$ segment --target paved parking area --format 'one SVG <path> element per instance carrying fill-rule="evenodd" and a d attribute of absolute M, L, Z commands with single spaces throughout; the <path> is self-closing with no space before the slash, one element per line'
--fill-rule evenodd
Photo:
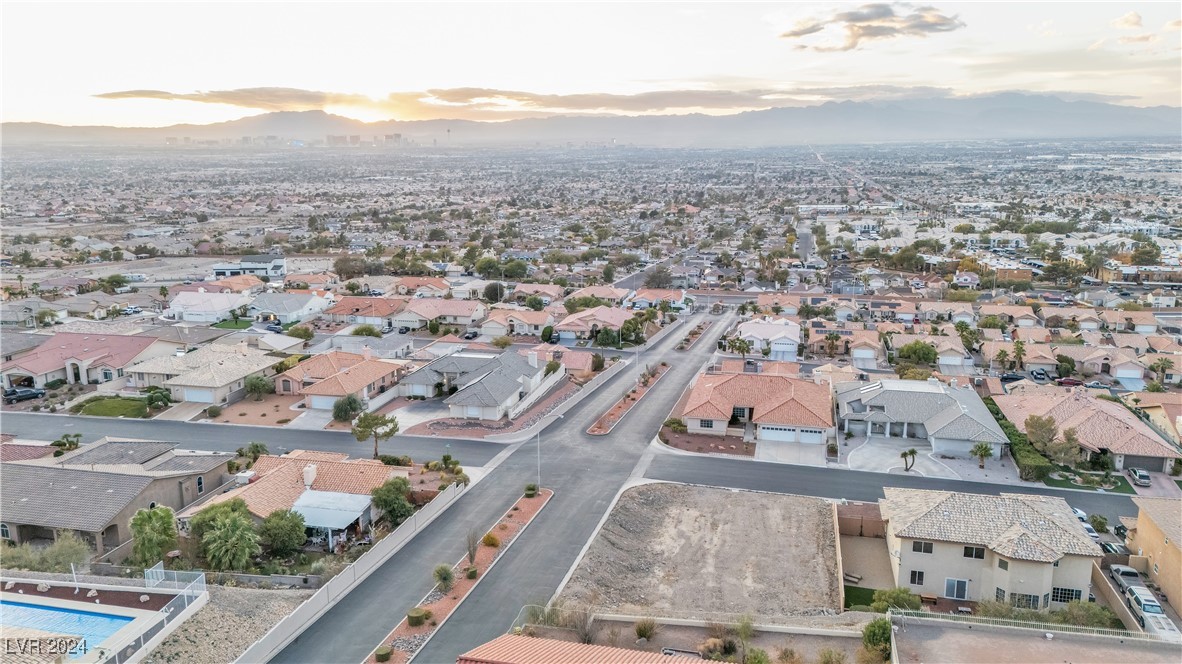
<path fill-rule="evenodd" d="M 1146 487 L 1133 485 L 1126 471 L 1125 478 L 1130 480 L 1130 482 L 1138 496 L 1174 498 L 1182 498 L 1182 490 L 1175 481 L 1176 478 L 1170 476 L 1166 473 L 1158 472 L 1151 472 L 1151 486 Z"/>
<path fill-rule="evenodd" d="M 440 399 L 418 401 L 389 412 L 388 414 L 397 417 L 400 431 L 405 432 L 417 424 L 433 420 L 450 417 L 449 407 Z"/>
<path fill-rule="evenodd" d="M 927 477 L 959 479 L 958 474 L 940 461 L 932 457 L 932 447 L 924 440 L 917 439 L 885 438 L 875 436 L 868 439 L 848 454 L 847 462 L 850 469 L 874 472 L 903 472 L 904 462 L 900 455 L 906 450 L 915 449 L 917 453 L 914 466 L 910 472 Z M 858 445 L 859 437 L 850 440 L 850 447 Z"/>
<path fill-rule="evenodd" d="M 191 402 L 180 402 L 155 417 L 155 419 L 161 420 L 182 421 L 190 421 L 211 404 Z"/>
<path fill-rule="evenodd" d="M 824 444 L 808 444 L 760 440 L 756 442 L 754 458 L 760 460 L 822 467 L 826 465 L 826 452 Z"/>
<path fill-rule="evenodd" d="M 309 409 L 304 411 L 285 426 L 294 429 L 323 430 L 332 420 L 332 410 L 319 410 Z"/>

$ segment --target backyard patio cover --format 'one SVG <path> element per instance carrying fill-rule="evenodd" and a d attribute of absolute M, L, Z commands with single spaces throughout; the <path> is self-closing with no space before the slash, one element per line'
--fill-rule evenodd
<path fill-rule="evenodd" d="M 364 514 L 371 504 L 371 497 L 367 495 L 311 490 L 305 490 L 295 502 L 292 509 L 303 516 L 307 527 L 340 530 L 344 529 Z"/>

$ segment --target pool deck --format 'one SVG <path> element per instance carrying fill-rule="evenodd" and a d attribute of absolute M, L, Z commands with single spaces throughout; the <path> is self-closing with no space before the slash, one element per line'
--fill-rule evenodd
<path fill-rule="evenodd" d="M 79 583 L 77 594 L 73 585 L 56 585 L 51 582 L 48 592 L 37 591 L 39 582 L 4 580 L 0 596 L 2 600 L 65 610 L 82 611 L 131 618 L 129 622 L 101 643 L 86 643 L 86 655 L 73 659 L 64 656 L 61 661 L 80 664 L 100 661 L 100 649 L 108 656 L 118 647 L 135 640 L 160 621 L 160 610 L 177 595 L 171 592 L 161 592 L 155 589 L 120 589 Z M 32 634 L 11 636 L 6 626 L 4 638 L 17 640 L 30 638 L 45 640 L 60 636 L 34 630 L 25 630 Z M 29 659 L 16 661 L 38 662 L 55 661 L 54 657 L 33 657 L 31 652 Z M 148 601 L 140 603 L 140 597 L 147 595 Z M 91 597 L 86 596 L 92 591 L 96 594 Z M 71 638 L 78 635 L 63 635 Z"/>

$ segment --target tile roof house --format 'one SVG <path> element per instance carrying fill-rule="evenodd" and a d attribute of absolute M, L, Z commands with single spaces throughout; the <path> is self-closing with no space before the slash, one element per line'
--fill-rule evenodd
<path fill-rule="evenodd" d="M 614 305 L 622 305 L 631 292 L 629 289 L 603 285 L 597 285 L 583 288 L 576 291 L 567 296 L 566 300 L 571 300 L 586 297 L 595 297 L 608 302 Z"/>
<path fill-rule="evenodd" d="M 1110 455 L 1117 470 L 1136 467 L 1159 472 L 1168 470 L 1171 463 L 1182 455 L 1151 428 L 1121 404 L 1098 398 L 1087 388 L 1076 388 L 1069 390 L 1040 390 L 1033 393 L 1013 394 L 994 397 L 995 402 L 1007 419 L 1024 433 L 1026 419 L 1031 415 L 1053 418 L 1061 434 L 1071 428 L 1075 430 L 1083 451 L 1087 456 Z"/>
<path fill-rule="evenodd" d="M 311 294 L 279 293 L 264 293 L 255 297 L 248 310 L 248 314 L 258 321 L 269 322 L 277 322 L 283 324 L 294 323 L 311 317 L 327 309 L 331 304 L 327 299 Z"/>
<path fill-rule="evenodd" d="M 50 336 L 39 334 L 22 333 L 6 330 L 0 333 L 0 360 L 7 362 L 17 356 L 30 352 L 50 340 Z"/>
<path fill-rule="evenodd" d="M 554 284 L 543 284 L 522 283 L 515 285 L 509 296 L 520 303 L 532 296 L 536 296 L 540 298 L 545 306 L 563 299 L 564 289 L 562 286 Z"/>
<path fill-rule="evenodd" d="M 459 377 L 455 384 L 458 389 L 443 401 L 449 406 L 451 416 L 455 418 L 472 418 L 495 421 L 505 417 L 513 418 L 555 386 L 566 379 L 566 368 L 560 365 L 557 371 L 547 374 L 547 363 L 540 361 L 536 352 L 525 355 L 509 352 L 501 355 Z"/>
<path fill-rule="evenodd" d="M 256 375 L 268 377 L 274 374 L 274 367 L 281 359 L 263 351 L 249 347 L 244 343 L 231 344 L 210 344 L 188 353 L 160 356 L 129 367 L 130 386 L 141 388 L 159 386 L 170 390 L 173 400 L 213 404 L 227 404 L 240 400 L 245 394 L 245 382 L 248 377 Z"/>
<path fill-rule="evenodd" d="M 552 315 L 546 311 L 519 310 L 503 309 L 491 309 L 486 319 L 481 323 L 480 330 L 482 334 L 494 337 L 505 336 L 540 336 L 544 328 L 553 325 L 554 319 Z"/>
<path fill-rule="evenodd" d="M 1078 307 L 1045 307 L 1039 312 L 1043 317 L 1044 326 L 1049 328 L 1060 327 L 1067 327 L 1071 324 L 1077 325 L 1079 330 L 1099 330 L 1103 323 L 1103 319 L 1094 309 Z"/>
<path fill-rule="evenodd" d="M 1156 317 L 1152 311 L 1135 311 L 1103 310 L 1100 315 L 1105 327 L 1110 330 L 1117 331 L 1131 332 L 1141 335 L 1157 334 L 1159 325 Z"/>
<path fill-rule="evenodd" d="M 1159 393 L 1145 392 L 1130 392 L 1122 395 L 1122 400 L 1131 407 L 1135 408 L 1146 415 L 1151 422 L 1177 446 L 1182 446 L 1182 401 L 1177 392 L 1163 392 Z"/>
<path fill-rule="evenodd" d="M 801 302 L 801 298 L 797 295 L 789 295 L 785 293 L 771 292 L 773 293 L 761 293 L 757 295 L 756 304 L 761 312 L 773 314 L 796 315 L 799 309 Z M 775 308 L 779 308 L 778 313 Z"/>
<path fill-rule="evenodd" d="M 1160 587 L 1165 597 L 1182 597 L 1182 500 L 1174 498 L 1146 497 L 1137 496 L 1132 498 L 1139 511 L 1134 527 L 1130 528 L 1126 542 L 1132 552 L 1137 555 L 1146 557 L 1149 579 Z"/>
<path fill-rule="evenodd" d="M 967 601 L 999 600 L 1020 608 L 1039 609 L 1060 608 L 1069 601 L 1087 601 L 1093 564 L 1103 555 L 1098 545 L 1091 540 L 1065 500 L 1057 497 L 1012 494 L 990 495 L 886 487 L 879 503 L 882 516 L 887 523 L 887 548 L 896 585 L 920 594 Z"/>
<path fill-rule="evenodd" d="M 924 381 L 884 379 L 872 383 L 848 382 L 835 385 L 839 416 L 843 431 L 857 435 L 895 437 L 928 441 L 935 453 L 968 458 L 972 447 L 979 442 L 990 443 L 996 459 L 1001 457 L 1002 446 L 1009 441 L 979 396 L 970 388 L 953 387 L 932 379 Z"/>
<path fill-rule="evenodd" d="M 650 652 L 598 645 L 591 645 L 574 642 L 512 634 L 506 634 L 462 654 L 457 660 L 457 664 L 667 664 L 671 657 L 655 652 Z"/>
<path fill-rule="evenodd" d="M 76 333 L 57 333 L 39 347 L 3 363 L 0 368 L 5 388 L 23 386 L 44 387 L 47 382 L 62 380 L 69 384 L 80 383 L 104 383 L 122 378 L 134 363 L 172 353 L 175 345 L 154 338 L 128 335 L 96 335 Z"/>
<path fill-rule="evenodd" d="M 105 438 L 62 456 L 7 461 L 0 466 L 0 498 L 5 538 L 15 543 L 37 540 L 53 540 L 55 530 L 74 530 L 101 554 L 131 539 L 130 519 L 138 509 L 162 505 L 177 511 L 214 491 L 227 479 L 226 466 L 232 454 L 178 450 L 175 443 L 116 441 Z"/>
<path fill-rule="evenodd" d="M 749 342 L 754 353 L 766 352 L 765 357 L 774 361 L 796 362 L 798 355 L 798 350 L 801 340 L 801 329 L 799 323 L 788 318 L 767 316 L 760 319 L 752 319 L 741 322 L 737 327 L 735 334 L 740 338 Z"/>
<path fill-rule="evenodd" d="M 684 290 L 661 289 L 651 288 L 641 288 L 636 291 L 625 300 L 625 306 L 634 309 L 651 308 L 659 306 L 663 302 L 667 302 L 672 309 L 679 310 L 685 309 L 688 303 L 692 303 L 692 299 L 688 299 Z"/>
<path fill-rule="evenodd" d="M 252 296 L 235 293 L 209 292 L 201 290 L 195 292 L 181 292 L 171 300 L 165 314 L 169 319 L 191 322 L 215 323 L 230 319 L 232 310 L 248 307 L 252 300 Z"/>
<path fill-rule="evenodd" d="M 471 326 L 476 324 L 486 316 L 487 308 L 483 301 L 434 298 L 416 298 L 407 303 L 405 309 L 394 316 L 393 321 L 396 326 L 406 326 L 413 330 L 425 327 L 432 321 L 445 325 Z"/>
<path fill-rule="evenodd" d="M 554 326 L 555 330 L 562 340 L 589 339 L 593 338 L 603 329 L 619 330 L 623 324 L 633 316 L 635 312 L 615 307 L 597 306 L 567 316 Z"/>
<path fill-rule="evenodd" d="M 995 304 L 982 304 L 978 311 L 978 320 L 987 316 L 996 316 L 1006 323 L 1019 327 L 1031 327 L 1041 323 L 1040 319 L 1030 306 Z"/>
<path fill-rule="evenodd" d="M 248 274 L 227 277 L 207 283 L 220 292 L 243 293 L 249 294 L 258 292 L 262 290 L 265 284 L 262 280 L 255 276 Z"/>
<path fill-rule="evenodd" d="M 428 277 L 406 276 L 395 279 L 392 287 L 394 292 L 400 295 L 411 295 L 423 298 L 443 298 L 450 290 L 450 285 L 446 279 L 438 277 Z"/>
<path fill-rule="evenodd" d="M 926 344 L 934 348 L 937 353 L 937 368 L 941 373 L 955 375 L 963 373 L 966 367 L 973 367 L 973 357 L 965 348 L 960 337 L 956 334 L 940 335 L 912 334 L 896 334 L 889 337 L 889 341 L 893 354 L 897 355 L 900 350 L 911 343 L 918 342 Z"/>
<path fill-rule="evenodd" d="M 286 289 L 302 285 L 309 289 L 322 290 L 332 290 L 339 282 L 339 277 L 334 273 L 328 271 L 323 273 L 303 273 L 289 274 L 284 277 L 283 283 Z"/>
<path fill-rule="evenodd" d="M 1144 381 L 1145 365 L 1129 350 L 1110 347 L 1093 347 L 1067 344 L 1053 346 L 1054 352 L 1071 358 L 1076 362 L 1077 370 L 1087 370 L 1094 374 L 1106 374 L 1120 381 L 1127 389 L 1136 390 L 1144 389 Z"/>
<path fill-rule="evenodd" d="M 354 395 L 371 410 L 385 403 L 389 398 L 382 399 L 378 396 L 389 393 L 391 399 L 396 395 L 395 387 L 406 370 L 407 362 L 403 360 L 389 360 L 372 358 L 367 351 L 360 355 L 335 351 L 310 358 L 275 378 L 276 393 L 304 395 L 305 409 L 331 410 L 336 401 L 348 395 Z"/>
<path fill-rule="evenodd" d="M 925 301 L 918 303 L 921 318 L 926 321 L 945 320 L 953 322 L 966 322 L 971 326 L 975 326 L 976 316 L 971 303 L 965 302 L 950 302 Z"/>
<path fill-rule="evenodd" d="M 44 311 L 50 313 L 44 314 L 47 318 L 46 322 L 50 324 L 54 321 L 61 321 L 66 319 L 68 315 L 67 307 L 35 297 L 6 301 L 0 305 L 0 326 L 8 327 L 31 328 L 37 327 L 37 315 Z"/>
<path fill-rule="evenodd" d="M 368 324 L 380 328 L 393 327 L 395 316 L 405 308 L 410 299 L 403 297 L 364 297 L 346 296 L 341 298 L 333 305 L 324 311 L 324 315 L 332 322 L 350 324 Z"/>
<path fill-rule="evenodd" d="M 781 375 L 763 374 L 706 374 L 699 376 L 690 390 L 682 415 L 690 432 L 726 436 L 729 427 L 751 427 L 755 440 L 822 444 L 834 437 L 831 393 L 828 386 Z"/>

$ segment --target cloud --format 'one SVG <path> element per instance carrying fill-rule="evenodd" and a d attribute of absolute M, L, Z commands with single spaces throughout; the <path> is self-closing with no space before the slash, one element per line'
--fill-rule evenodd
<path fill-rule="evenodd" d="M 1158 37 L 1152 33 L 1145 33 L 1138 35 L 1121 37 L 1118 41 L 1122 44 L 1145 43 L 1151 43 L 1157 41 Z"/>
<path fill-rule="evenodd" d="M 1143 24 L 1141 15 L 1137 11 L 1132 11 L 1120 17 L 1111 21 L 1110 25 L 1115 28 L 1132 30 L 1141 28 Z"/>
<path fill-rule="evenodd" d="M 830 17 L 811 19 L 799 22 L 791 29 L 781 34 L 781 38 L 798 39 L 820 33 L 830 28 L 839 28 L 845 33 L 841 45 L 798 45 L 796 49 L 809 48 L 818 51 L 847 51 L 859 48 L 863 42 L 894 39 L 900 37 L 925 37 L 930 34 L 951 32 L 966 26 L 956 15 L 946 16 L 933 6 L 914 6 L 902 3 L 875 3 L 863 5 L 853 10 L 833 13 Z"/>
<path fill-rule="evenodd" d="M 1166 23 L 1163 29 L 1167 31 L 1171 31 L 1182 30 L 1182 19 L 1174 20 Z"/>
<path fill-rule="evenodd" d="M 158 90 L 130 90 L 97 94 L 96 97 L 106 99 L 152 99 L 224 104 L 268 111 L 293 111 L 316 110 L 335 105 L 357 105 L 372 101 L 361 95 L 320 92 L 293 88 L 270 87 L 187 93 L 175 93 Z"/>

